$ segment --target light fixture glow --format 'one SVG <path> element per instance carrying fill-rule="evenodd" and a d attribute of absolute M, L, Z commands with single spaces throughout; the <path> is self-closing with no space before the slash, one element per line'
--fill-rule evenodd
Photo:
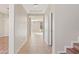
<path fill-rule="evenodd" d="M 34 4 L 34 7 L 38 7 L 38 4 Z"/>

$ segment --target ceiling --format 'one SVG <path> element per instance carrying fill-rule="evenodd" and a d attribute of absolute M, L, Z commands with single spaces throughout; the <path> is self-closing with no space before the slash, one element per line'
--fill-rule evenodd
<path fill-rule="evenodd" d="M 48 5 L 46 4 L 24 4 L 23 6 L 27 12 L 27 13 L 34 14 L 32 13 L 37 14 L 39 13 L 40 14 L 46 13 L 45 12 L 48 7 Z"/>
<path fill-rule="evenodd" d="M 7 4 L 0 4 L 0 13 L 4 14 L 8 14 L 9 12 L 9 5 Z"/>

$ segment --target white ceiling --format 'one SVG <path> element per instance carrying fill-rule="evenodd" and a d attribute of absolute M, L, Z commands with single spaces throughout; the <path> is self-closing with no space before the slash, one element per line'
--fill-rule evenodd
<path fill-rule="evenodd" d="M 41 14 L 45 13 L 45 12 L 48 7 L 48 5 L 46 4 L 24 4 L 23 6 L 27 12 L 27 13 L 34 14 L 32 13 L 36 14 L 34 13 L 39 14 L 37 13 Z"/>
<path fill-rule="evenodd" d="M 0 13 L 7 14 L 9 13 L 9 5 L 7 4 L 0 4 Z"/>

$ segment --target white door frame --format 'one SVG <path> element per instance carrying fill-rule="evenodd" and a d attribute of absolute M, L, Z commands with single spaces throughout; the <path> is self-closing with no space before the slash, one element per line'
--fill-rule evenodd
<path fill-rule="evenodd" d="M 8 47 L 9 51 L 8 49 L 9 53 L 10 54 L 14 54 L 14 6 L 15 5 L 11 4 L 9 6 L 9 49 Z"/>

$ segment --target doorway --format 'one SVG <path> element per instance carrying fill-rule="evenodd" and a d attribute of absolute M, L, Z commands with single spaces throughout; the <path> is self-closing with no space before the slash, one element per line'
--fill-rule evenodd
<path fill-rule="evenodd" d="M 33 14 L 32 15 L 28 15 L 27 24 L 27 41 L 22 47 L 18 53 L 21 54 L 51 54 L 52 52 L 52 47 L 46 43 L 48 42 L 44 41 L 47 39 L 43 37 L 45 37 L 45 33 L 43 32 L 45 32 L 45 28 L 43 27 L 45 26 L 44 21 L 45 23 L 44 15 L 42 15 L 36 14 L 38 15 Z"/>
<path fill-rule="evenodd" d="M 29 15 L 28 18 L 29 22 L 27 23 L 29 24 L 28 27 L 28 31 L 26 31 L 30 33 L 28 35 L 29 39 L 28 37 L 29 41 L 27 42 L 29 42 L 29 46 L 28 53 L 34 53 L 32 54 L 36 53 L 40 54 L 38 53 L 47 54 L 45 53 L 49 54 L 47 53 L 52 53 L 52 49 L 51 51 L 52 48 L 48 45 L 46 43 L 44 37 L 44 15 L 40 15 L 38 14 L 36 15 L 32 14 L 34 15 Z"/>
<path fill-rule="evenodd" d="M 50 45 L 51 38 L 49 37 L 52 37 L 48 34 L 51 34 L 50 28 L 51 29 L 50 27 L 52 27 L 48 24 L 52 24 L 48 21 L 50 20 L 49 17 L 50 19 L 49 15 L 51 14 L 47 13 L 37 13 L 39 12 L 35 13 L 36 12 L 32 13 L 27 13 L 23 6 L 24 5 L 15 5 L 15 16 L 16 14 L 15 19 L 15 44 L 14 42 L 15 46 L 15 53 L 24 54 L 48 54 L 52 53 L 52 46 L 50 46 L 51 44 Z"/>

